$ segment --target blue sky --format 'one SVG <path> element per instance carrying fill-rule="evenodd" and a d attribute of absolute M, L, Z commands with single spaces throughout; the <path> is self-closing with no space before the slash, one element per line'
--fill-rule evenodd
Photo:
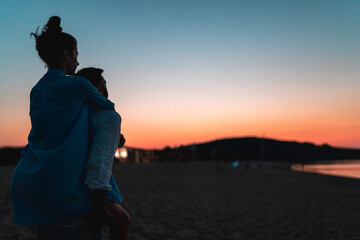
<path fill-rule="evenodd" d="M 251 135 L 260 136 L 265 132 L 269 137 L 332 144 L 360 148 L 360 126 L 356 121 L 360 116 L 359 77 L 360 43 L 360 1 L 352 1 L 66 1 L 31 1 L 5 0 L 0 3 L 0 66 L 0 129 L 5 133 L 0 145 L 18 145 L 25 144 L 30 125 L 28 117 L 29 91 L 46 70 L 35 50 L 34 40 L 30 38 L 30 33 L 43 26 L 51 15 L 61 16 L 63 30 L 73 35 L 78 41 L 80 68 L 91 66 L 104 68 L 110 95 L 123 119 L 123 128 L 131 145 L 150 147 L 170 146 L 225 137 Z M 19 128 L 24 134 L 12 134 Z"/>

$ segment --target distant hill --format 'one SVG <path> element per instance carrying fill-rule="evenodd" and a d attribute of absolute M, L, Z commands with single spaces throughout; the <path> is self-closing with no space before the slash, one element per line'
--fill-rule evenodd
<path fill-rule="evenodd" d="M 270 161 L 282 161 L 298 163 L 326 160 L 360 159 L 360 149 L 335 148 L 328 145 L 322 145 L 318 146 L 311 143 L 302 143 L 290 141 L 281 141 L 270 139 L 266 139 L 250 137 L 238 138 L 223 139 L 204 143 L 182 146 L 178 148 L 166 148 L 159 151 L 160 158 L 158 159 L 166 161 L 193 161 L 191 160 L 204 161 L 212 160 L 219 161 L 232 161 L 236 160 L 243 161 L 259 160 Z"/>
<path fill-rule="evenodd" d="M 17 163 L 20 159 L 21 155 L 22 147 L 3 147 L 5 148 L 0 148 L 0 165 L 16 165 Z"/>
<path fill-rule="evenodd" d="M 141 162 L 178 162 L 201 161 L 215 161 L 228 162 L 236 160 L 243 161 L 283 161 L 291 163 L 302 163 L 326 160 L 339 160 L 360 159 L 360 149 L 356 149 L 338 148 L 327 145 L 317 145 L 310 143 L 303 143 L 291 141 L 282 141 L 271 139 L 266 139 L 251 137 L 244 138 L 234 138 L 224 139 L 202 143 L 183 146 L 176 148 L 172 148 L 168 147 L 161 150 L 148 150 L 128 148 L 129 155 L 128 162 L 136 162 L 132 153 L 137 152 L 137 155 L 141 156 Z M 21 156 L 22 148 L 8 148 L 0 148 L 0 165 L 16 165 Z"/>

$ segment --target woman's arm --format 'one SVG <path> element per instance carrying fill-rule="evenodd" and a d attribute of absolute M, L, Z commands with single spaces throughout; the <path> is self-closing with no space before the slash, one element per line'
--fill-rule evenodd
<path fill-rule="evenodd" d="M 96 107 L 104 108 L 105 109 L 114 110 L 114 103 L 107 99 L 99 93 L 99 91 L 87 80 L 86 79 L 76 75 L 75 79 L 76 83 L 76 87 L 78 88 L 79 92 L 80 95 L 83 100 L 90 105 Z"/>
<path fill-rule="evenodd" d="M 94 190 L 98 189 L 110 191 L 111 190 L 110 179 L 115 152 L 117 148 L 120 138 L 121 116 L 114 111 L 110 111 L 98 110 L 93 116 L 93 120 L 97 122 L 95 132 L 89 154 L 87 163 L 85 167 L 85 184 L 89 190 Z"/>

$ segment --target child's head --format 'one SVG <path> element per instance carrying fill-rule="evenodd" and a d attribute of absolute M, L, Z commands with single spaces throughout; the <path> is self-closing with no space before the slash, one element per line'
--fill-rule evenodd
<path fill-rule="evenodd" d="M 108 93 L 106 85 L 106 80 L 102 77 L 103 70 L 98 68 L 88 67 L 90 68 L 84 68 L 80 70 L 75 74 L 78 76 L 80 76 L 85 78 L 90 81 L 105 98 L 108 98 Z"/>

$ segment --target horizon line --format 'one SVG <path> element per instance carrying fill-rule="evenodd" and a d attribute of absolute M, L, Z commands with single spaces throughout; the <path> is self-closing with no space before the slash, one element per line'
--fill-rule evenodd
<path fill-rule="evenodd" d="M 221 140 L 234 139 L 249 138 L 253 138 L 271 140 L 279 141 L 284 142 L 294 142 L 303 144 L 305 143 L 312 144 L 316 146 L 320 146 L 327 145 L 333 148 L 339 148 L 353 150 L 360 150 L 360 147 L 337 146 L 329 144 L 325 142 L 321 144 L 317 144 L 313 142 L 309 141 L 302 141 L 291 139 L 282 139 L 271 137 L 262 136 L 250 135 L 245 135 L 243 136 L 232 136 L 219 138 L 215 138 L 207 140 L 197 142 L 182 144 L 177 144 L 173 146 L 166 145 L 162 147 L 156 147 L 150 148 L 146 147 L 130 146 L 123 146 L 125 147 L 134 149 L 149 150 L 162 150 L 168 147 L 174 149 L 174 148 L 178 148 L 182 146 L 198 145 Z M 28 144 L 26 144 L 21 146 L 19 145 L 6 145 L 0 146 L 0 149 L 5 148 L 23 148 Z"/>

